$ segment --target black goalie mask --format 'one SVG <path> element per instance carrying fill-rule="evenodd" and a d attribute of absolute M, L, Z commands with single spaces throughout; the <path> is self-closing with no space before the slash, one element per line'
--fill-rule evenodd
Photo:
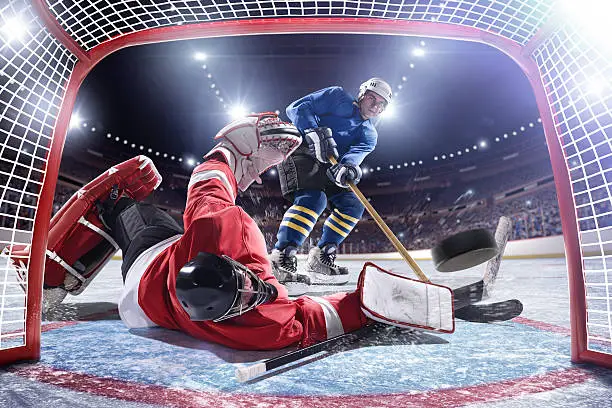
<path fill-rule="evenodd" d="M 277 291 L 274 286 L 263 281 L 245 266 L 225 255 L 219 256 L 209 253 L 200 252 L 197 256 L 182 267 L 176 279 L 176 295 L 184 309 L 193 321 L 220 321 L 240 315 L 264 303 L 274 301 L 277 296 Z"/>

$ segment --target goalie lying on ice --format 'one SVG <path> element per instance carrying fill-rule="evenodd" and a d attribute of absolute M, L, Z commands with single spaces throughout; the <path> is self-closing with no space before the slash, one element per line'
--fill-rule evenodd
<path fill-rule="evenodd" d="M 412 326 L 448 332 L 454 331 L 452 296 L 450 289 L 409 279 L 385 271 L 370 263 L 365 265 L 356 291 L 321 297 L 303 296 L 294 300 L 289 299 L 286 289 L 273 276 L 263 236 L 251 217 L 234 203 L 239 189 L 243 191 L 267 169 L 287 158 L 301 143 L 301 135 L 292 124 L 283 122 L 274 114 L 259 114 L 235 121 L 221 130 L 216 137 L 219 142 L 205 157 L 205 162 L 195 168 L 189 181 L 183 228 L 161 210 L 140 201 L 160 184 L 161 178 L 150 160 L 140 156 L 114 167 L 83 188 L 53 219 L 45 280 L 45 292 L 80 293 L 118 247 L 122 250 L 124 287 L 119 300 L 120 317 L 129 328 L 159 326 L 184 332 L 194 337 L 239 349 L 265 350 L 282 348 L 292 345 L 306 346 L 362 327 L 371 319 L 399 326 Z M 25 248 L 8 248 L 8 253 L 16 265 L 23 265 Z"/>

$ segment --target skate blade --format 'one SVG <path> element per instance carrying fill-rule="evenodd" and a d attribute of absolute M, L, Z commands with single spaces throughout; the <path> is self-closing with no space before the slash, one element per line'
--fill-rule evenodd
<path fill-rule="evenodd" d="M 281 283 L 286 287 L 289 296 L 300 296 L 308 292 L 310 285 L 304 284 L 306 283 L 294 282 L 283 282 L 285 283 Z"/>
<path fill-rule="evenodd" d="M 329 285 L 338 286 L 347 284 L 349 281 L 348 275 L 333 275 L 333 276 L 315 273 L 307 273 L 311 280 L 311 285 Z"/>

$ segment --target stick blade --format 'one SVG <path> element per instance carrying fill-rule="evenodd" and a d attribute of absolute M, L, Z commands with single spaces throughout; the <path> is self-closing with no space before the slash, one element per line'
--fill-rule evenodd
<path fill-rule="evenodd" d="M 523 305 L 518 299 L 512 299 L 495 303 L 480 305 L 470 305 L 455 311 L 455 317 L 467 321 L 481 323 L 487 323 L 499 321 L 505 321 L 510 320 L 520 315 L 523 310 Z"/>
<path fill-rule="evenodd" d="M 462 308 L 466 306 L 483 300 L 484 280 L 479 281 L 453 290 L 453 302 L 455 311 Z"/>

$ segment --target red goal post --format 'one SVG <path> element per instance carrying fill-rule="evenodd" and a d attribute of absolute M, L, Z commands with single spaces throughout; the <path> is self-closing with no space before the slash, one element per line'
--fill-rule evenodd
<path fill-rule="evenodd" d="M 562 3 L 552 0 L 342 1 L 253 1 L 249 0 L 195 1 L 161 0 L 132 1 L 122 0 L 9 0 L 0 5 L 0 184 L 2 188 L 0 207 L 0 247 L 31 245 L 28 274 L 21 279 L 4 256 L 0 281 L 0 364 L 40 358 L 42 274 L 50 215 L 62 151 L 77 91 L 85 76 L 102 58 L 123 47 L 163 41 L 224 36 L 287 33 L 346 33 L 423 36 L 482 42 L 503 51 L 523 69 L 534 90 L 552 162 L 566 248 L 571 308 L 572 360 L 612 366 L 612 191 L 612 92 L 611 88 L 612 52 L 583 30 L 576 15 L 562 12 Z M 596 81 L 604 92 L 592 89 Z"/>

